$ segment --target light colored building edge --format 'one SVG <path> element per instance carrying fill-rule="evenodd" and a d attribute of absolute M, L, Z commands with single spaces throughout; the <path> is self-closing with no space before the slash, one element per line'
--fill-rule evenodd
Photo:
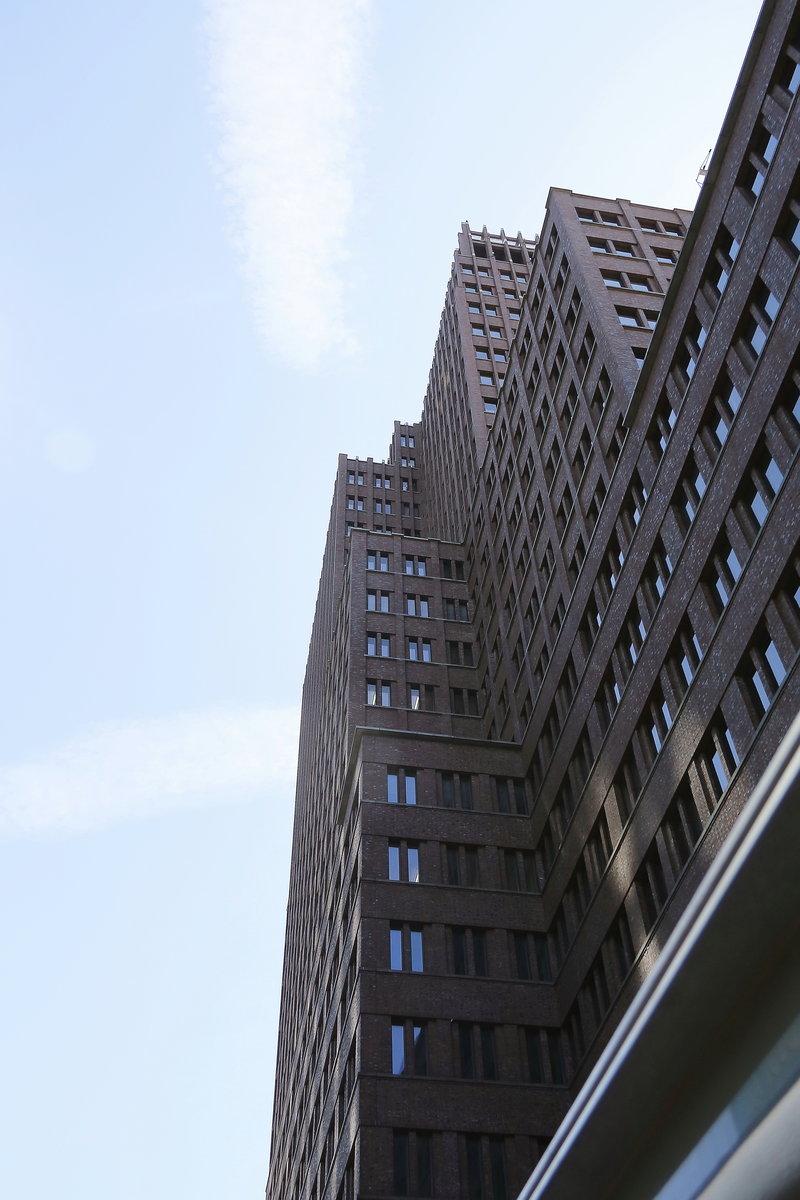
<path fill-rule="evenodd" d="M 800 871 L 787 868 L 787 848 L 800 846 L 800 722 L 797 718 L 727 840 L 522 1193 L 519 1200 L 573 1200 L 577 1197 L 670 1200 L 789 1200 L 800 1192 Z"/>

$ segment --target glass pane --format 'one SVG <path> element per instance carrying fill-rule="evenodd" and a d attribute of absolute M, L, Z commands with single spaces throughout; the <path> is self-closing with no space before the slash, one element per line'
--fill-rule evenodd
<path fill-rule="evenodd" d="M 398 928 L 390 928 L 390 970 L 402 970 L 402 931 Z"/>
<path fill-rule="evenodd" d="M 402 1024 L 392 1024 L 392 1041 L 391 1045 L 392 1053 L 392 1072 L 395 1076 L 405 1073 L 404 1036 L 404 1028 Z"/>

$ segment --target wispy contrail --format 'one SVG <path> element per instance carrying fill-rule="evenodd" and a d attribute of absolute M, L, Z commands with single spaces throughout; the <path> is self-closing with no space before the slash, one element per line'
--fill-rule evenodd
<path fill-rule="evenodd" d="M 366 33 L 369 0 L 206 0 L 213 104 L 220 128 L 219 162 L 233 211 L 233 231 L 251 289 L 257 322 L 272 348 L 295 365 L 309 369 L 329 350 L 352 351 L 355 342 L 346 320 L 343 275 L 352 206 L 355 163 L 356 99 L 361 51 Z"/>

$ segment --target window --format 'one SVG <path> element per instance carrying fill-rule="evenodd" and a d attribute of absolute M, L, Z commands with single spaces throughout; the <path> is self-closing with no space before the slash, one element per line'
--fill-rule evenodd
<path fill-rule="evenodd" d="M 433 685 L 411 683 L 408 685 L 409 691 L 409 708 L 416 710 L 420 709 L 430 711 L 435 711 L 435 690 Z"/>
<path fill-rule="evenodd" d="M 406 615 L 413 616 L 428 617 L 430 614 L 430 606 L 429 597 L 425 596 L 418 596 L 407 594 L 405 598 L 406 602 Z"/>
<path fill-rule="evenodd" d="M 366 652 L 368 656 L 372 656 L 391 657 L 391 640 L 389 635 L 367 632 L 367 648 Z"/>
<path fill-rule="evenodd" d="M 403 969 L 403 933 L 402 926 L 391 925 L 390 930 L 389 952 L 390 956 L 390 969 L 394 971 L 399 971 Z"/>
<path fill-rule="evenodd" d="M 432 644 L 429 639 L 407 638 L 407 656 L 410 661 L 417 661 L 432 662 Z"/>
<path fill-rule="evenodd" d="M 634 887 L 642 914 L 645 930 L 648 934 L 652 929 L 669 895 L 669 889 L 657 846 L 654 841 L 634 879 Z"/>
<path fill-rule="evenodd" d="M 472 778 L 470 774 L 446 772 L 440 772 L 440 778 L 442 806 L 450 808 L 456 807 L 456 797 L 461 808 L 465 810 L 473 809 Z"/>
<path fill-rule="evenodd" d="M 367 590 L 367 610 L 370 611 L 390 612 L 390 593 L 381 591 Z"/>
<path fill-rule="evenodd" d="M 395 1075 L 410 1074 L 417 1076 L 427 1075 L 427 1023 L 395 1018 L 392 1022 L 391 1035 L 392 1073 Z"/>
<path fill-rule="evenodd" d="M 468 612 L 468 606 L 466 601 L 444 596 L 445 619 L 455 621 L 460 621 L 464 622 L 469 619 Z"/>
<path fill-rule="evenodd" d="M 417 802 L 416 770 L 407 769 L 403 770 L 389 767 L 387 771 L 387 803 L 402 803 L 413 805 Z"/>
<path fill-rule="evenodd" d="M 494 386 L 495 381 L 493 375 L 489 373 L 479 373 L 479 379 L 482 386 Z M 488 350 L 485 355 L 488 359 Z"/>
<path fill-rule="evenodd" d="M 478 1078 L 492 1080 L 497 1078 L 497 1069 L 494 1026 L 487 1024 L 475 1024 L 460 1021 L 455 1023 L 455 1030 L 461 1078 Z"/>
<path fill-rule="evenodd" d="M 475 689 L 450 687 L 450 705 L 452 714 L 479 716 L 478 694 Z"/>
<path fill-rule="evenodd" d="M 405 1031 L 404 1024 L 393 1022 L 391 1028 L 392 1073 L 392 1075 L 401 1075 L 405 1073 Z"/>
<path fill-rule="evenodd" d="M 779 237 L 793 259 L 797 258 L 800 253 L 800 199 L 794 197 L 800 192 L 800 179 L 796 177 L 793 189 L 795 195 L 790 196 L 778 225 L 777 232 Z M 796 69 L 800 70 L 800 64 Z"/>
<path fill-rule="evenodd" d="M 383 552 L 367 551 L 367 570 L 377 570 L 383 572 L 388 572 L 390 568 L 390 559 L 388 554 Z"/>
<path fill-rule="evenodd" d="M 761 354 L 771 327 L 779 308 L 779 301 L 760 279 L 750 296 L 746 314 L 740 328 L 740 336 L 753 356 L 757 357 Z"/>
<path fill-rule="evenodd" d="M 408 842 L 390 841 L 388 845 L 388 880 L 393 881 L 402 881 L 412 883 L 419 883 L 419 849 L 417 843 Z"/>
<path fill-rule="evenodd" d="M 519 778 L 494 777 L 497 806 L 498 811 L 502 813 L 508 813 L 515 812 L 523 816 L 528 811 L 524 780 Z"/>
<path fill-rule="evenodd" d="M 639 328 L 639 321 L 636 310 L 630 308 L 617 306 L 616 310 L 619 321 L 624 327 Z"/>
<path fill-rule="evenodd" d="M 774 83 L 779 88 L 790 98 L 796 94 L 800 85 L 800 48 L 797 43 L 797 26 L 791 27 L 782 48 L 781 55 L 774 76 Z"/>
<path fill-rule="evenodd" d="M 739 177 L 739 183 L 747 195 L 749 199 L 754 200 L 760 195 L 768 170 L 778 144 L 778 140 L 763 124 L 759 124 L 751 140 L 746 159 Z"/>
<path fill-rule="evenodd" d="M 390 681 L 380 681 L 368 679 L 366 682 L 366 704 L 374 706 L 391 706 L 391 685 Z"/>
<path fill-rule="evenodd" d="M 532 851 L 511 849 L 503 849 L 502 855 L 505 883 L 508 890 L 522 892 L 532 892 L 538 890 L 534 855 Z"/>
<path fill-rule="evenodd" d="M 420 926 L 412 925 L 410 926 L 392 923 L 390 927 L 389 949 L 390 969 L 394 971 L 409 970 L 413 973 L 421 973 L 423 969 L 423 932 Z"/>
<path fill-rule="evenodd" d="M 395 1130 L 393 1132 L 393 1194 L 397 1196 L 430 1197 L 433 1193 L 432 1146 L 433 1135 L 427 1131 Z"/>
<path fill-rule="evenodd" d="M 427 559 L 423 557 L 406 556 L 404 560 L 404 573 L 412 575 L 416 574 L 420 576 L 427 576 Z"/>
<path fill-rule="evenodd" d="M 486 930 L 459 926 L 453 926 L 451 930 L 451 941 L 453 972 L 457 975 L 470 975 L 478 977 L 486 977 L 488 973 Z"/>
<path fill-rule="evenodd" d="M 718 619 L 729 602 L 734 587 L 742 571 L 742 566 L 736 553 L 731 546 L 727 536 L 723 531 L 718 540 L 704 570 L 701 584 L 709 608 L 714 618 Z"/>
<path fill-rule="evenodd" d="M 423 972 L 423 936 L 421 928 L 412 926 L 410 929 L 410 955 L 411 971 L 417 973 Z"/>
<path fill-rule="evenodd" d="M 713 292 L 714 300 L 718 301 L 726 287 L 729 279 L 733 264 L 738 254 L 740 244 L 723 225 L 713 248 L 706 277 L 706 281 Z"/>
<path fill-rule="evenodd" d="M 477 846 L 469 845 L 446 844 L 445 851 L 446 881 L 450 884 L 462 886 L 475 887 L 479 886 L 480 881 L 479 870 L 479 851 Z"/>
<path fill-rule="evenodd" d="M 787 672 L 776 643 L 771 636 L 763 619 L 757 628 L 755 637 L 740 663 L 736 674 L 743 684 L 756 725 L 771 706 Z"/>

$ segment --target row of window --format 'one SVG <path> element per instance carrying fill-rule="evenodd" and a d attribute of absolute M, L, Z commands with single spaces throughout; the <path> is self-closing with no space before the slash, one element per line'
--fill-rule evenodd
<path fill-rule="evenodd" d="M 523 265 L 525 261 L 522 251 L 517 248 L 507 245 L 501 238 L 493 236 L 490 238 L 492 254 L 498 261 L 508 261 L 508 259 L 517 264 Z M 475 257 L 488 258 L 487 248 L 484 242 L 473 241 L 472 247 Z"/>
<path fill-rule="evenodd" d="M 346 505 L 348 510 L 364 511 L 365 505 L 365 500 L 362 496 L 347 495 Z M 375 499 L 373 502 L 373 511 L 378 514 L 384 513 L 387 515 L 392 515 L 392 501 Z M 403 505 L 404 512 L 403 515 L 410 515 L 410 510 L 408 505 Z"/>
<path fill-rule="evenodd" d="M 410 661 L 436 662 L 432 639 L 407 636 L 405 640 L 406 659 Z M 448 665 L 473 665 L 473 643 L 446 640 L 446 661 Z M 368 631 L 366 637 L 366 656 L 392 658 L 392 637 L 388 634 Z"/>
<path fill-rule="evenodd" d="M 506 1138 L 500 1135 L 464 1133 L 459 1135 L 459 1169 L 460 1189 L 458 1194 L 466 1200 L 511 1200 L 506 1171 Z M 434 1148 L 438 1135 L 426 1130 L 394 1129 L 392 1135 L 393 1196 L 431 1197 L 438 1194 L 442 1186 L 446 1186 L 447 1194 L 451 1194 L 452 1181 L 449 1177 L 446 1184 L 438 1178 L 434 1168 Z"/>
<path fill-rule="evenodd" d="M 473 295 L 480 295 L 494 297 L 495 293 L 493 286 L 483 284 L 478 287 L 467 282 L 464 286 L 464 292 Z M 519 299 L 518 293 L 514 290 L 508 290 L 504 289 L 503 294 L 506 299 L 516 303 Z"/>
<path fill-rule="evenodd" d="M 682 238 L 684 234 L 682 227 L 674 222 L 659 220 L 638 215 L 636 219 L 640 228 L 646 232 Z M 619 228 L 627 227 L 622 217 L 617 214 L 582 208 L 575 209 L 579 220 L 583 223 L 594 223 Z"/>
<path fill-rule="evenodd" d="M 463 1079 L 495 1080 L 505 1078 L 515 1082 L 566 1084 L 567 1074 L 560 1029 L 529 1026 L 499 1026 L 494 1024 L 459 1021 L 448 1021 L 450 1046 L 448 1055 L 445 1041 L 440 1042 L 437 1047 L 443 1060 L 441 1064 L 431 1062 L 431 1022 L 421 1019 L 395 1017 L 391 1021 L 390 1045 L 391 1053 L 391 1070 L 393 1075 L 423 1077 L 429 1074 L 442 1078 L 452 1073 Z M 501 1074 L 498 1062 L 498 1040 L 504 1050 L 503 1061 L 510 1062 L 512 1056 L 517 1068 L 511 1076 Z"/>
<path fill-rule="evenodd" d="M 435 799 L 426 798 L 425 803 L 434 803 L 447 808 L 473 809 L 475 785 L 473 775 L 463 772 L 437 771 L 435 775 Z M 528 814 L 528 803 L 524 780 L 512 777 L 493 776 L 492 781 L 492 810 L 502 813 Z M 386 800 L 390 803 L 417 804 L 417 773 L 415 769 L 388 767 L 387 772 Z"/>
<path fill-rule="evenodd" d="M 392 707 L 397 705 L 397 681 L 386 680 L 366 679 L 366 704 L 372 706 Z M 413 710 L 437 711 L 436 693 L 438 689 L 434 685 L 423 683 L 406 683 L 406 707 Z M 479 697 L 476 689 L 457 687 L 449 687 L 449 710 L 453 715 L 479 716 Z M 393 686 L 395 690 L 393 702 Z"/>
<path fill-rule="evenodd" d="M 429 572 L 428 568 L 431 560 L 423 556 L 406 554 L 402 558 L 402 573 L 408 575 L 427 576 Z M 368 570 L 378 571 L 386 573 L 391 572 L 393 564 L 393 556 L 388 552 L 369 549 L 367 553 L 366 566 Z M 443 559 L 439 562 L 442 578 L 464 580 L 464 564 L 462 560 Z M 384 502 L 384 511 L 390 511 L 388 502 Z M 382 501 L 376 501 L 376 506 L 380 505 Z M 375 511 L 381 511 L 377 506 Z"/>
<path fill-rule="evenodd" d="M 453 975 L 480 978 L 513 978 L 524 981 L 551 982 L 553 977 L 548 936 L 542 933 L 501 930 L 467 926 L 445 925 L 446 969 Z M 389 927 L 388 964 L 389 971 L 419 973 L 425 972 L 424 942 L 430 934 L 429 927 L 409 922 L 391 922 Z"/>
<path fill-rule="evenodd" d="M 525 285 L 528 278 L 527 274 L 519 272 L 512 273 L 511 271 L 501 270 L 498 272 L 500 279 L 504 282 L 510 282 L 514 280 L 518 283 Z M 478 277 L 489 278 L 491 274 L 488 268 L 479 267 L 475 268 L 467 264 L 462 264 L 461 268 L 463 276 L 472 277 L 477 273 Z"/>
<path fill-rule="evenodd" d="M 405 594 L 403 598 L 405 615 L 411 616 L 428 617 L 432 616 L 432 601 L 430 596 L 423 595 Z M 449 597 L 442 597 L 443 619 L 450 621 L 466 622 L 470 619 L 467 601 Z M 371 611 L 391 613 L 392 592 L 367 589 L 367 611 Z"/>
<path fill-rule="evenodd" d="M 442 843 L 441 881 L 454 886 L 480 887 L 482 873 L 486 873 L 484 859 L 488 848 L 469 844 Z M 498 847 L 497 852 L 498 871 L 492 869 L 489 885 L 517 892 L 535 892 L 539 890 L 534 852 L 528 850 Z M 416 841 L 390 840 L 388 844 L 388 880 L 396 882 L 416 883 L 420 881 L 420 843 Z"/>
<path fill-rule="evenodd" d="M 393 477 L 375 474 L 372 481 L 374 489 L 393 490 Z M 365 486 L 365 473 L 360 471 L 347 471 L 347 481 L 348 485 Z M 416 490 L 416 480 L 410 480 L 402 477 L 400 481 L 401 491 Z M 404 457 L 399 464 L 403 467 L 416 467 L 416 459 Z"/>
<path fill-rule="evenodd" d="M 477 302 L 468 302 L 468 313 L 472 316 L 483 316 L 497 318 L 500 314 L 496 305 L 485 304 L 482 306 Z M 517 322 L 520 318 L 520 310 L 516 308 L 508 308 L 508 318 Z M 499 331 L 495 333 L 491 336 L 506 336 Z"/>

